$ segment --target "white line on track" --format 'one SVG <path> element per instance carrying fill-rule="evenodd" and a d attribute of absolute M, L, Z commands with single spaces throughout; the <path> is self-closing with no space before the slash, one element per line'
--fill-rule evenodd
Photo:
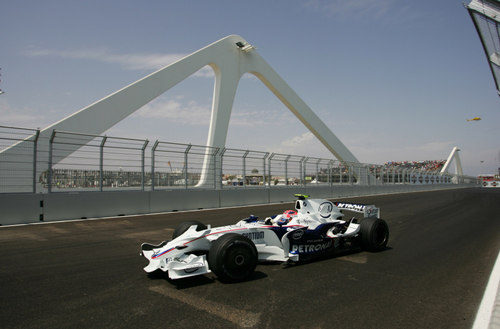
<path fill-rule="evenodd" d="M 256 326 L 259 322 L 261 313 L 256 313 L 234 308 L 221 303 L 206 300 L 202 298 L 187 294 L 181 291 L 165 287 L 166 286 L 153 286 L 148 289 L 154 292 L 158 293 L 162 295 L 176 300 L 200 310 L 205 311 L 211 314 L 233 323 L 241 327 L 248 328 Z"/>
<path fill-rule="evenodd" d="M 500 276 L 500 251 L 499 253 L 492 271 L 487 285 L 479 308 L 473 325 L 472 329 L 484 329 L 488 328 L 493 314 L 496 299 L 499 286 Z"/>

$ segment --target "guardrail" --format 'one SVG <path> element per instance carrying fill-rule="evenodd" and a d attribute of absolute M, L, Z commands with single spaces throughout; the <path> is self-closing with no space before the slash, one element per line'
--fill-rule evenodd
<path fill-rule="evenodd" d="M 77 191 L 149 190 L 176 189 L 212 189 L 279 188 L 283 186 L 315 187 L 353 184 L 366 186 L 392 184 L 407 184 L 411 185 L 477 183 L 477 178 L 448 174 L 401 166 L 384 166 L 375 164 L 349 163 L 331 159 L 241 149 L 215 148 L 200 145 L 176 143 L 100 135 L 96 135 L 54 130 L 47 141 L 40 137 L 40 130 L 17 127 L 0 126 L 0 193 L 49 193 Z M 13 154 L 11 146 L 22 141 L 29 141 L 28 146 Z M 212 159 L 213 167 L 207 164 L 207 157 Z M 203 174 L 207 178 L 200 184 Z"/>

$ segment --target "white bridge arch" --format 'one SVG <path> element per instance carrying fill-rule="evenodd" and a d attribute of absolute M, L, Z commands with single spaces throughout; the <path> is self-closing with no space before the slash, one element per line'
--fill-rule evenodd
<path fill-rule="evenodd" d="M 446 173 L 449 169 L 452 162 L 454 161 L 455 163 L 455 180 L 457 176 L 463 176 L 463 171 L 461 161 L 459 154 L 460 149 L 456 146 L 455 146 L 450 153 L 448 157 L 446 162 L 440 172 L 442 174 Z"/>
<path fill-rule="evenodd" d="M 343 162 L 358 163 L 357 159 L 348 149 L 308 106 L 257 52 L 254 48 L 238 35 L 230 35 L 199 50 L 115 92 L 40 131 L 39 147 L 42 151 L 48 149 L 48 141 L 53 131 L 69 131 L 95 135 L 101 134 L 146 104 L 196 72 L 207 64 L 215 71 L 215 83 L 207 146 L 221 148 L 225 146 L 229 122 L 236 90 L 243 74 L 251 73 L 264 83 L 288 108 L 323 144 L 336 158 Z M 1 152 L 2 157 L 17 157 L 23 152 L 25 140 Z M 208 178 L 207 174 L 214 165 L 212 157 L 206 154 L 199 185 L 204 185 Z M 68 147 L 54 155 L 54 164 L 76 151 L 78 146 Z"/>

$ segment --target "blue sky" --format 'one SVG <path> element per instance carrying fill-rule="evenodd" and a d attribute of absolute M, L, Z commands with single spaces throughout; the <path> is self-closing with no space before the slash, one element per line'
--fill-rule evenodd
<path fill-rule="evenodd" d="M 445 159 L 454 145 L 460 146 L 464 171 L 471 175 L 494 172 L 500 165 L 500 102 L 478 36 L 461 0 L 423 1 L 381 0 L 319 1 L 12 1 L 0 0 L 0 65 L 2 74 L 0 102 L 0 125 L 43 128 L 168 64 L 230 34 L 239 34 L 256 47 L 259 52 L 362 162 L 378 163 L 405 160 Z M 255 78 L 246 75 L 240 83 L 234 104 L 227 141 L 229 147 L 326 157 L 331 157 L 326 148 Z M 213 73 L 203 69 L 107 131 L 108 135 L 200 144 L 206 143 L 213 87 Z M 467 122 L 466 118 L 482 117 L 480 122 Z"/>

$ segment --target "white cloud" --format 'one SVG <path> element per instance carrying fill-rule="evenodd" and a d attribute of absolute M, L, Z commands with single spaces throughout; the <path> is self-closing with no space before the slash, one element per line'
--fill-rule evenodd
<path fill-rule="evenodd" d="M 193 101 L 189 101 L 186 103 L 181 102 L 181 99 L 177 98 L 175 99 L 161 99 L 146 105 L 133 114 L 134 116 L 155 119 L 166 119 L 172 122 L 190 125 L 208 125 L 210 118 L 210 108 L 202 106 Z"/>
<path fill-rule="evenodd" d="M 66 59 L 87 60 L 91 60 L 105 63 L 116 64 L 128 70 L 158 70 L 165 66 L 173 63 L 188 55 L 180 53 L 176 54 L 145 53 L 131 54 L 120 54 L 114 53 L 104 48 L 97 48 L 95 49 L 67 50 L 35 49 L 31 49 L 23 53 L 27 56 L 34 57 L 57 57 Z M 206 66 L 194 74 L 194 76 L 203 77 L 214 77 L 213 70 L 208 66 Z"/>
<path fill-rule="evenodd" d="M 6 100 L 0 100 L 0 116 L 2 125 L 10 126 L 14 126 L 26 128 L 33 128 L 42 127 L 47 124 L 45 117 L 36 112 L 35 110 L 27 108 L 15 108 L 10 105 Z"/>
<path fill-rule="evenodd" d="M 288 139 L 282 142 L 283 147 L 293 147 L 307 143 L 309 143 L 316 137 L 310 132 L 306 132 L 301 135 L 292 137 L 291 139 Z"/>
<path fill-rule="evenodd" d="M 278 145 L 268 145 L 268 151 L 277 153 L 299 155 L 311 156 L 329 158 L 334 160 L 334 156 L 327 151 L 327 150 L 315 136 L 311 132 L 307 131 L 299 135 L 293 136 L 284 140 Z"/>
<path fill-rule="evenodd" d="M 171 122 L 189 125 L 208 125 L 211 113 L 211 105 L 202 105 L 195 101 L 185 99 L 181 94 L 174 98 L 168 97 L 161 97 L 154 101 L 144 106 L 132 115 L 136 117 L 159 119 L 165 119 Z M 286 109 L 258 110 L 243 110 L 239 108 L 233 108 L 230 121 L 230 126 L 259 127 L 273 127 L 277 128 L 282 127 L 291 123 L 290 116 Z"/>
<path fill-rule="evenodd" d="M 263 127 L 261 126 L 276 127 L 277 129 L 291 123 L 290 117 L 286 109 L 256 110 L 249 110 L 233 109 L 230 125 L 253 127 Z"/>

